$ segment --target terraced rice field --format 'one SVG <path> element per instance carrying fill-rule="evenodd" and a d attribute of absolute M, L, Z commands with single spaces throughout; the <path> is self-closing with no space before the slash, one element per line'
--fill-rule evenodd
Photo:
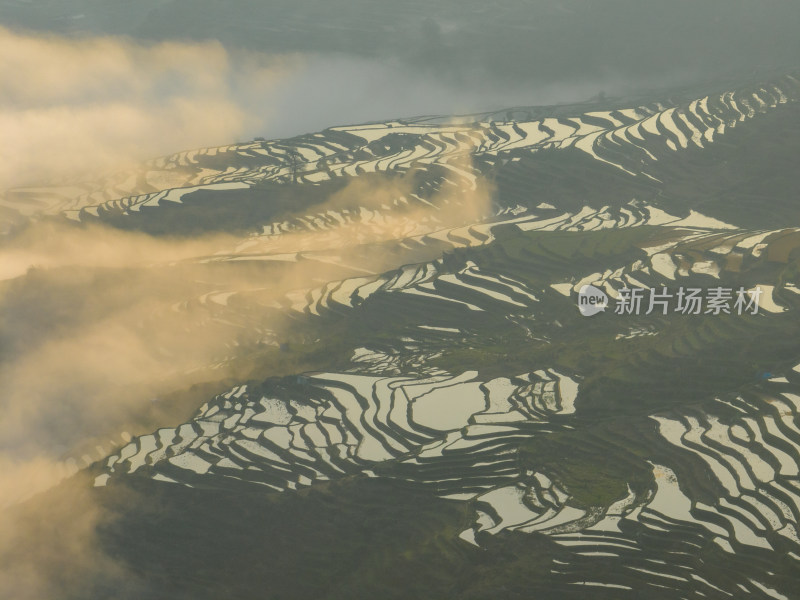
<path fill-rule="evenodd" d="M 392 597 L 412 597 L 415 582 L 401 580 L 411 570 L 432 596 L 483 598 L 502 585 L 510 597 L 629 598 L 797 598 L 800 569 L 800 334 L 800 220 L 795 185 L 779 178 L 753 183 L 770 164 L 784 170 L 798 155 L 800 80 L 790 75 L 696 98 L 654 99 L 633 105 L 518 109 L 456 118 L 432 117 L 334 128 L 301 137 L 196 150 L 151 161 L 140 171 L 101 181 L 8 193 L 1 204 L 23 215 L 76 228 L 98 223 L 159 236 L 174 226 L 231 235 L 213 252 L 157 265 L 167 273 L 198 273 L 197 285 L 175 300 L 170 314 L 202 314 L 200 330 L 216 326 L 230 332 L 230 342 L 201 369 L 235 365 L 240 375 L 185 420 L 112 440 L 69 463 L 90 473 L 94 493 L 113 506 L 116 490 L 145 489 L 169 516 L 168 534 L 150 530 L 151 540 L 169 539 L 170 552 L 188 550 L 177 538 L 193 528 L 216 531 L 208 506 L 233 506 L 223 519 L 239 536 L 187 562 L 219 576 L 220 553 L 233 563 L 258 555 L 278 597 L 378 597 L 380 572 L 399 573 Z M 730 288 L 762 291 L 758 314 L 666 312 L 580 316 L 575 299 L 585 285 L 594 285 L 616 302 L 622 289 Z M 129 520 L 106 543 L 138 570 L 166 560 L 156 541 L 124 542 L 142 520 L 139 509 L 120 503 Z M 275 533 L 280 553 L 297 558 L 288 571 L 278 552 L 239 542 L 267 531 Z M 344 571 L 359 574 L 340 590 L 326 593 L 318 582 Z M 244 577 L 233 589 L 250 598 L 259 584 Z M 357 567 L 345 557 L 381 549 Z M 391 528 L 392 515 L 408 529 L 407 537 Z M 235 518 L 236 510 L 251 519 L 249 533 Z M 171 315 L 154 314 L 153 329 Z"/>

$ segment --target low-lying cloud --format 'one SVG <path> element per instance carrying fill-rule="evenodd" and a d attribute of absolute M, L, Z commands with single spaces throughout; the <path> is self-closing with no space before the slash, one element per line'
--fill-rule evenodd
<path fill-rule="evenodd" d="M 301 60 L 296 57 L 230 53 L 217 42 L 193 43 L 166 42 L 151 44 L 111 37 L 78 39 L 25 34 L 0 29 L 0 188 L 38 184 L 67 177 L 76 181 L 91 174 L 130 166 L 138 161 L 184 149 L 225 144 L 261 129 L 269 117 L 268 106 L 257 103 Z"/>
<path fill-rule="evenodd" d="M 381 245 L 390 240 L 466 224 L 490 212 L 492 187 L 478 180 L 471 190 L 453 186 L 420 202 L 411 198 L 417 191 L 414 171 L 394 176 L 375 174 L 354 180 L 311 211 L 344 211 L 353 218 L 327 230 L 243 239 L 222 233 L 179 238 L 159 237 L 104 226 L 28 220 L 0 242 L 0 415 L 0 510 L 25 507 L 27 520 L 0 519 L 0 596 L 12 592 L 21 598 L 49 597 L 73 566 L 118 570 L 95 546 L 94 529 L 103 515 L 87 494 L 66 491 L 60 500 L 81 518 L 54 515 L 31 499 L 112 450 L 131 423 L 156 425 L 153 418 L 175 413 L 152 411 L 167 396 L 195 384 L 243 377 L 236 363 L 254 349 L 276 344 L 287 325 L 273 308 L 288 292 L 315 288 L 332 279 L 398 268 L 403 253 L 385 252 Z M 305 107 L 270 109 L 270 102 L 297 83 L 297 73 L 314 73 L 306 58 L 236 54 L 215 43 L 144 43 L 108 38 L 73 40 L 16 33 L 0 28 L 0 190 L 18 186 L 43 186 L 60 179 L 80 180 L 110 170 L 134 168 L 137 161 L 182 149 L 228 143 L 272 126 L 287 114 L 299 124 Z M 300 251 L 338 256 L 342 264 L 359 262 L 359 271 L 320 260 L 219 262 L 222 256 Z M 55 551 L 48 545 L 46 524 L 68 532 L 58 538 L 72 546 Z M 208 299 L 218 294 L 241 293 L 231 306 Z M 468 151 L 453 167 L 470 171 Z M 27 555 L 14 555 L 24 539 Z"/>
<path fill-rule="evenodd" d="M 378 273 L 401 266 L 403 254 L 382 246 L 388 241 L 467 224 L 490 213 L 492 187 L 478 179 L 473 189 L 450 188 L 427 198 L 427 204 L 408 200 L 416 190 L 414 171 L 399 176 L 376 174 L 353 181 L 311 210 L 344 212 L 353 218 L 325 231 L 294 232 L 274 237 L 238 237 L 226 234 L 210 234 L 187 238 L 159 237 L 97 225 L 33 222 L 0 247 L 0 378 L 4 382 L 0 404 L 0 512 L 21 511 L 24 519 L 0 518 L 0 594 L 23 598 L 61 597 L 65 583 L 69 587 L 124 584 L 125 590 L 142 583 L 102 550 L 95 531 L 114 516 L 98 505 L 85 471 L 44 497 L 30 498 L 53 487 L 85 465 L 110 453 L 132 422 L 149 424 L 144 431 L 175 424 L 142 417 L 172 392 L 183 390 L 196 383 L 242 378 L 235 361 L 248 358 L 261 335 L 275 343 L 286 325 L 277 311 L 267 309 L 291 292 L 309 290 L 335 278 L 348 276 L 348 269 L 312 259 L 316 252 Z M 301 251 L 310 259 L 296 261 L 219 261 L 256 252 L 274 254 Z M 231 292 L 243 294 L 226 306 L 207 298 Z M 458 168 L 471 170 L 467 155 Z"/>

